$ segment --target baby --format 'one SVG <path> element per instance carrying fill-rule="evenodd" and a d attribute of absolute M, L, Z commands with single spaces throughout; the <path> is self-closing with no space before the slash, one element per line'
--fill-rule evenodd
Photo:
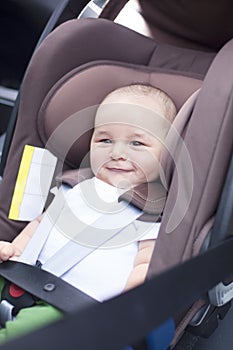
<path fill-rule="evenodd" d="M 94 176 L 89 182 L 98 193 L 98 188 L 103 194 L 101 200 L 108 202 L 110 197 L 110 201 L 117 200 L 120 194 L 141 184 L 153 182 L 159 178 L 159 162 L 164 140 L 170 126 L 176 115 L 176 108 L 170 97 L 159 89 L 149 86 L 137 84 L 117 89 L 110 93 L 101 103 L 96 113 L 94 130 L 91 141 L 90 150 L 91 169 Z M 91 254 L 65 274 L 62 278 L 101 302 L 124 291 L 144 282 L 156 240 L 156 230 L 154 222 L 149 229 L 144 229 L 147 233 L 133 242 L 111 249 L 95 249 Z M 0 259 L 3 261 L 20 257 L 25 248 L 37 230 L 45 214 L 28 224 L 22 232 L 11 243 L 0 241 Z M 49 235 L 47 241 L 38 258 L 43 264 L 69 239 L 55 229 Z M 80 208 L 73 210 L 78 215 L 85 210 L 86 206 L 85 200 L 79 183 L 72 189 L 67 191 L 66 200 L 78 201 Z M 96 216 L 95 208 L 91 205 L 87 210 L 90 217 Z M 57 317 L 56 311 L 50 306 L 46 304 L 51 310 L 51 320 Z M 137 231 L 137 222 L 130 225 Z M 35 320 L 34 312 L 32 310 L 31 317 Z M 0 341 L 2 332 L 7 332 L 4 328 L 0 333 Z M 34 306 L 27 309 L 34 309 Z M 93 193 L 89 188 L 89 193 Z"/>

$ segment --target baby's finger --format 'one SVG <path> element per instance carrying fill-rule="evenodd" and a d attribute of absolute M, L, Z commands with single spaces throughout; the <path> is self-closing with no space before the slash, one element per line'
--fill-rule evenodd
<path fill-rule="evenodd" d="M 8 245 L 7 241 L 5 244 L 0 246 L 0 258 L 2 261 L 6 261 L 7 260 L 14 255 L 14 247 L 9 243 Z"/>

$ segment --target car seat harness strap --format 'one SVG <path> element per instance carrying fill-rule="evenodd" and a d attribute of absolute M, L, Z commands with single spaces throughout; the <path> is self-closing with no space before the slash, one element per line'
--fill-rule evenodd
<path fill-rule="evenodd" d="M 51 221 L 49 215 L 45 215 L 32 238 L 20 258 L 17 266 L 21 266 L 16 279 L 13 274 L 11 279 L 6 273 L 6 278 L 14 283 L 7 282 L 3 289 L 2 296 L 2 301 L 0 304 L 0 321 L 2 328 L 7 320 L 13 320 L 13 317 L 23 308 L 32 306 L 40 299 L 48 301 L 47 296 L 39 295 L 36 290 L 39 282 L 41 288 L 46 292 L 52 292 L 61 281 L 67 284 L 59 278 L 56 279 L 56 285 L 51 280 L 51 276 L 55 277 L 60 277 L 90 254 L 120 233 L 129 225 L 141 215 L 142 211 L 132 206 L 125 203 L 118 203 L 118 209 L 123 208 L 124 213 L 116 211 L 116 213 L 104 214 L 97 219 L 92 226 L 87 226 L 76 236 L 74 235 L 72 240 L 70 240 L 50 258 L 42 265 L 38 259 L 39 254 L 45 243 L 51 230 L 64 207 L 61 200 L 62 190 L 55 198 L 56 198 L 48 214 L 56 214 L 52 216 L 55 221 Z M 93 234 L 98 238 L 92 246 L 81 246 L 77 243 L 81 232 L 83 237 Z M 63 311 L 71 311 L 70 305 L 66 306 L 61 307 L 60 302 L 51 300 L 50 303 Z M 30 272 L 30 280 L 25 285 L 25 277 L 22 276 L 28 274 L 24 272 L 26 265 Z M 31 279 L 31 275 L 35 276 L 36 272 L 38 276 L 36 286 Z M 44 285 L 40 283 L 42 275 L 46 276 L 46 273 L 48 277 L 48 281 L 46 278 Z M 75 299 L 77 296 L 73 289 L 78 292 L 77 288 L 72 287 L 72 295 L 75 294 Z M 73 310 L 74 307 L 73 302 L 74 298 L 69 296 Z M 113 229 L 108 229 L 113 226 L 113 222 L 118 223 Z M 8 261 L 3 264 L 3 267 L 12 262 Z M 4 277 L 4 272 L 0 274 Z M 63 295 L 60 295 L 63 301 Z M 28 284 L 30 287 L 28 291 Z"/>
<path fill-rule="evenodd" d="M 64 221 L 67 223 L 65 227 L 66 231 L 63 234 L 71 238 L 66 245 L 60 249 L 43 264 L 41 268 L 59 277 L 60 277 L 71 268 L 82 260 L 87 256 L 113 238 L 118 235 L 141 215 L 142 211 L 133 206 L 123 202 L 115 204 L 108 213 L 104 213 L 90 225 L 85 225 L 80 232 L 77 227 L 79 222 L 75 216 L 71 217 L 69 216 L 69 220 L 66 220 L 67 210 L 70 214 L 70 210 L 64 201 L 62 190 L 61 188 L 50 207 L 40 223 L 35 233 L 22 254 L 19 259 L 19 261 L 32 265 L 36 264 L 41 251 L 53 227 L 56 225 L 61 232 L 62 229 L 57 220 L 61 217 L 61 213 L 65 217 Z"/>

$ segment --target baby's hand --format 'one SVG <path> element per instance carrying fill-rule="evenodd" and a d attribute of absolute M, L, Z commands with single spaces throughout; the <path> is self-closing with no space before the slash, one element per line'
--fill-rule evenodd
<path fill-rule="evenodd" d="M 22 253 L 19 248 L 12 243 L 3 241 L 0 241 L 0 262 L 12 259 L 13 260 L 17 260 L 17 259 L 21 254 Z"/>

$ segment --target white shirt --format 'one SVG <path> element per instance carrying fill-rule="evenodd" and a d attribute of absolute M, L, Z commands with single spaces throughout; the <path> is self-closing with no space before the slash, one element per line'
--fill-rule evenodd
<path fill-rule="evenodd" d="M 156 239 L 159 230 L 160 224 L 156 223 L 141 223 L 138 221 L 131 224 L 129 229 L 127 229 L 127 236 L 122 235 L 123 239 L 117 239 L 110 241 L 103 247 L 96 249 L 89 255 L 62 276 L 63 279 L 77 288 L 99 301 L 108 299 L 121 293 L 124 288 L 129 275 L 133 268 L 134 261 L 138 250 L 138 241 L 146 239 Z M 66 194 L 67 202 L 73 213 L 83 222 L 87 225 L 91 225 L 102 213 L 102 209 L 111 204 L 117 203 L 118 197 L 124 192 L 96 178 L 92 178 L 83 182 L 68 190 Z M 54 226 L 38 258 L 42 264 L 54 254 L 69 241 L 69 236 L 63 234 Z M 142 227 L 139 225 L 143 225 L 142 233 L 137 234 L 137 230 Z M 85 242 L 77 242 L 80 246 L 85 245 Z M 100 201 L 103 206 L 98 206 Z"/>

